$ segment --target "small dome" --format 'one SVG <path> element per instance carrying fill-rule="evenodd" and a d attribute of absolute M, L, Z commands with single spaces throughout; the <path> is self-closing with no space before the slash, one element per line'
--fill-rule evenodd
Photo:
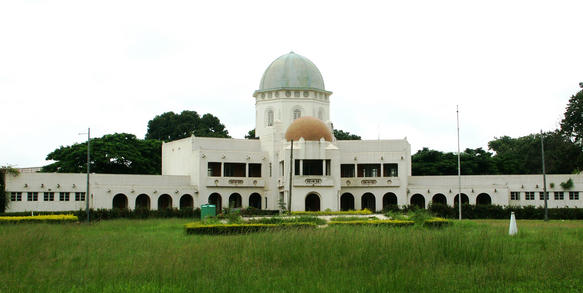
<path fill-rule="evenodd" d="M 258 92 L 281 89 L 301 89 L 325 91 L 324 82 L 321 74 L 318 68 L 308 59 L 291 51 L 290 53 L 281 56 L 271 63 L 265 71 L 261 80 Z"/>
<path fill-rule="evenodd" d="M 285 134 L 285 137 L 287 141 L 293 140 L 296 141 L 303 137 L 307 141 L 319 141 L 322 137 L 327 141 L 332 141 L 332 135 L 330 130 L 325 123 L 318 119 L 314 117 L 309 116 L 305 116 L 297 119 L 289 126 Z"/>

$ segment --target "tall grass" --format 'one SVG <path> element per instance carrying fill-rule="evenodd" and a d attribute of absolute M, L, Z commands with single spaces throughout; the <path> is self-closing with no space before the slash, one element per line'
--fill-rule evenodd
<path fill-rule="evenodd" d="M 505 291 L 577 291 L 583 284 L 583 222 L 553 222 L 549 223 L 518 221 L 520 232 L 516 237 L 507 236 L 507 221 L 464 222 L 442 229 L 358 227 L 332 227 L 309 231 L 289 231 L 226 236 L 185 235 L 182 225 L 189 220 L 171 219 L 115 220 L 86 225 L 73 224 L 57 225 L 44 224 L 0 225 L 0 292 L 42 291 L 47 292 L 190 292 L 195 290 L 199 292 L 372 292 L 405 291 L 427 292 L 476 291 L 492 292 Z"/>

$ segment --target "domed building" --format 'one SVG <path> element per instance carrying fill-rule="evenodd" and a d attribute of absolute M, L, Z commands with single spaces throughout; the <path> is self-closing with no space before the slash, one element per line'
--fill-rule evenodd
<path fill-rule="evenodd" d="M 298 54 L 291 52 L 277 58 L 267 67 L 253 96 L 256 110 L 256 135 L 259 139 L 239 139 L 191 137 L 166 143 L 162 145 L 162 175 L 129 175 L 97 174 L 91 175 L 90 195 L 85 190 L 85 174 L 28 173 L 6 178 L 6 189 L 10 194 L 9 211 L 68 211 L 82 209 L 88 201 L 91 208 L 146 208 L 155 209 L 199 207 L 207 203 L 215 204 L 218 210 L 226 207 L 237 208 L 254 207 L 260 209 L 276 210 L 284 207 L 292 211 L 343 210 L 357 210 L 366 208 L 373 211 L 379 211 L 393 205 L 416 205 L 425 209 L 431 202 L 452 205 L 460 199 L 462 203 L 475 204 L 519 205 L 541 206 L 543 202 L 541 175 L 463 176 L 460 193 L 457 176 L 411 176 L 411 156 L 410 145 L 406 139 L 342 141 L 334 138 L 331 120 L 330 105 L 332 92 L 327 90 L 321 72 L 313 62 Z M 583 175 L 548 175 L 547 182 L 564 182 L 573 177 L 574 186 L 570 191 L 552 190 L 549 207 L 582 207 L 583 203 L 578 190 L 583 184 Z"/>

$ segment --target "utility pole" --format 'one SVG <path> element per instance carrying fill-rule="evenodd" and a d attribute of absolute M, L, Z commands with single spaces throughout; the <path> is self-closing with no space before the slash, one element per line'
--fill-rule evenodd
<path fill-rule="evenodd" d="M 542 164 L 543 182 L 543 186 L 544 206 L 545 213 L 544 217 L 544 221 L 548 221 L 548 211 L 547 198 L 546 177 L 545 163 L 544 150 L 544 144 L 543 139 L 544 141 L 544 136 L 542 130 L 541 131 L 541 144 Z"/>
<path fill-rule="evenodd" d="M 459 188 L 458 197 L 459 218 L 460 221 L 462 218 L 462 204 L 461 196 L 462 198 L 461 187 L 461 168 L 460 149 L 459 128 L 459 110 L 458 105 L 456 105 L 457 125 L 457 137 L 458 157 L 458 190 Z"/>

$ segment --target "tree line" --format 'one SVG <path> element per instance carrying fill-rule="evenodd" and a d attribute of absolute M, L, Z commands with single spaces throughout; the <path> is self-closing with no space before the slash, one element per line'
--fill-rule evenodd
<path fill-rule="evenodd" d="M 97 173 L 124 174 L 161 174 L 161 147 L 162 143 L 192 136 L 230 138 L 228 131 L 217 117 L 209 113 L 200 116 L 196 111 L 182 111 L 181 113 L 167 112 L 156 116 L 148 122 L 147 132 L 144 139 L 137 138 L 134 134 L 122 133 L 107 134 L 91 140 L 91 171 Z M 460 154 L 462 167 L 461 172 L 465 175 L 536 174 L 541 173 L 541 134 L 531 134 L 526 136 L 515 138 L 504 136 L 496 138 L 488 143 L 488 151 L 481 148 L 467 149 Z M 546 171 L 551 174 L 580 172 L 583 168 L 583 153 L 581 149 L 583 142 L 583 89 L 570 98 L 559 129 L 544 133 Z M 412 156 L 412 175 L 457 175 L 457 155 L 452 152 L 442 152 L 424 147 Z M 46 159 L 54 162 L 41 168 L 41 172 L 82 173 L 86 171 L 86 160 L 87 146 L 84 142 L 68 146 L 62 146 L 47 155 Z M 361 140 L 360 136 L 334 128 L 334 136 L 339 140 Z M 254 129 L 249 131 L 245 138 L 250 139 L 257 139 Z"/>
<path fill-rule="evenodd" d="M 460 153 L 461 165 L 461 174 L 466 175 L 528 174 L 542 174 L 541 134 L 534 133 L 522 137 L 514 138 L 507 136 L 498 137 L 488 143 L 488 147 L 492 152 L 481 149 L 467 149 Z M 581 90 L 570 98 L 559 128 L 542 134 L 545 151 L 545 171 L 550 174 L 562 174 L 579 173 L 583 168 L 583 90 Z M 457 175 L 457 154 L 452 152 L 444 152 L 423 148 L 412 156 L 412 175 Z M 579 86 L 583 88 L 583 82 Z"/>

